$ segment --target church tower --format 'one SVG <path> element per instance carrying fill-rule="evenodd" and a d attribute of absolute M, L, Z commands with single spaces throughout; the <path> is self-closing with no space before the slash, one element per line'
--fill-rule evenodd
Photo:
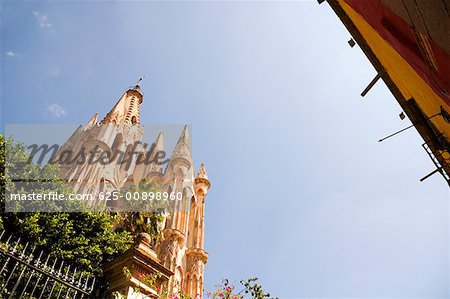
<path fill-rule="evenodd" d="M 84 127 L 80 126 L 61 148 L 59 153 L 63 153 L 67 149 L 74 153 L 85 152 L 85 153 L 98 152 L 109 152 L 114 159 L 111 163 L 106 164 L 98 163 L 74 163 L 67 165 L 62 165 L 60 170 L 62 177 L 66 179 L 72 187 L 77 193 L 92 194 L 98 194 L 101 192 L 110 192 L 122 190 L 132 174 L 135 167 L 136 160 L 136 156 L 131 154 L 132 151 L 138 154 L 144 154 L 146 150 L 145 146 L 141 142 L 143 134 L 143 127 L 139 126 L 140 120 L 140 106 L 143 101 L 143 94 L 139 85 L 135 85 L 134 87 L 127 89 L 116 104 L 99 124 L 97 112 Z M 88 203 L 92 205 L 105 205 L 106 201 L 97 200 Z M 120 163 L 119 159 L 127 159 L 127 157 L 132 157 L 131 163 Z M 114 153 L 123 152 L 123 155 L 114 156 Z"/>
<path fill-rule="evenodd" d="M 140 85 L 137 85 L 127 90 L 112 109 L 106 116 L 102 121 L 101 124 L 129 124 L 134 125 L 140 123 L 140 106 L 143 101 L 143 95 L 141 91 Z"/>
<path fill-rule="evenodd" d="M 115 160 L 105 165 L 100 163 L 64 165 L 61 168 L 62 177 L 66 178 L 76 192 L 94 194 L 124 190 L 131 184 L 137 184 L 145 179 L 158 183 L 160 188 L 168 194 L 182 194 L 182 200 L 169 201 L 168 216 L 165 222 L 162 239 L 153 245 L 154 249 L 161 264 L 175 274 L 169 279 L 167 289 L 169 293 L 185 292 L 194 298 L 202 297 L 203 290 L 204 266 L 207 262 L 208 255 L 204 248 L 204 232 L 205 198 L 211 185 L 206 172 L 205 167 L 202 163 L 196 176 L 194 170 L 188 126 L 184 126 L 167 165 L 137 163 L 139 156 L 147 156 L 151 159 L 160 151 L 164 151 L 164 133 L 160 132 L 151 148 L 141 142 L 143 137 L 144 128 L 140 122 L 140 107 L 143 102 L 143 94 L 140 86 L 137 85 L 126 90 L 111 110 L 106 115 L 102 121 L 98 123 L 98 112 L 93 116 L 84 127 L 80 126 L 61 148 L 60 152 L 69 149 L 76 153 L 83 146 L 87 152 L 97 149 L 111 153 L 122 152 L 125 157 L 132 157 L 127 167 Z M 96 200 L 91 205 L 105 205 L 104 201 Z M 117 206 L 106 206 L 107 210 L 115 210 Z"/>

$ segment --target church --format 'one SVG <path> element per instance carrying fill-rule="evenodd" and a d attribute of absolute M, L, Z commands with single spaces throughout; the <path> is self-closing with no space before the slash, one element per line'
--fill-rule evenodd
<path fill-rule="evenodd" d="M 206 172 L 205 165 L 201 164 L 196 174 L 191 152 L 191 143 L 187 125 L 181 130 L 180 136 L 166 165 L 154 163 L 136 163 L 140 154 L 153 157 L 159 152 L 164 152 L 164 132 L 160 132 L 151 148 L 141 142 L 143 137 L 144 128 L 141 124 L 140 110 L 144 97 L 139 84 L 127 89 L 109 113 L 99 122 L 97 112 L 85 126 L 80 126 L 59 150 L 63 151 L 69 149 L 77 153 L 82 146 L 88 149 L 99 148 L 104 152 L 114 153 L 118 151 L 126 154 L 133 150 L 131 163 L 125 168 L 124 164 L 114 163 L 77 164 L 61 165 L 61 177 L 68 181 L 75 191 L 80 194 L 97 194 L 122 190 L 129 184 L 136 184 L 145 179 L 157 183 L 164 192 L 182 194 L 182 200 L 174 203 L 181 206 L 170 209 L 168 218 L 163 223 L 164 227 L 162 237 L 158 242 L 152 245 L 152 249 L 156 253 L 158 263 L 173 273 L 168 280 L 168 292 L 174 292 L 181 291 L 193 297 L 201 297 L 203 292 L 204 266 L 207 262 L 208 255 L 204 248 L 204 232 L 205 198 L 211 185 Z M 97 201 L 92 204 L 99 205 L 104 204 L 106 209 L 115 209 L 104 202 Z"/>

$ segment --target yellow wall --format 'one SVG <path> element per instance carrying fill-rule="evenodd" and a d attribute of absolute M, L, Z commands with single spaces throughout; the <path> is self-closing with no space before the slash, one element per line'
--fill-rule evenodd
<path fill-rule="evenodd" d="M 368 45 L 372 50 L 404 97 L 406 99 L 414 98 L 426 115 L 430 116 L 440 112 L 441 104 L 449 112 L 448 106 L 434 91 L 396 50 L 386 41 L 354 10 L 346 3 L 342 0 L 338 0 L 340 5 L 351 19 L 366 41 Z M 440 132 L 444 132 L 445 136 L 450 136 L 450 125 L 445 122 L 441 117 L 430 119 Z"/>

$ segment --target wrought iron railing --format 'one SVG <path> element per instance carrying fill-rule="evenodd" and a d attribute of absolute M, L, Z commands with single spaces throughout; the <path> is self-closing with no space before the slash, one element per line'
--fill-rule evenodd
<path fill-rule="evenodd" d="M 422 148 L 423 147 L 434 164 L 436 168 L 434 171 L 427 175 L 420 180 L 422 181 L 426 179 L 435 173 L 438 172 L 441 174 L 449 185 L 450 187 L 450 175 L 449 171 L 450 167 L 450 154 L 446 147 L 442 147 L 437 149 L 435 145 L 436 140 L 440 142 L 437 144 L 446 144 L 446 142 L 443 138 L 443 133 L 437 135 L 432 139 L 422 144 Z M 437 157 L 436 153 L 439 155 Z"/>
<path fill-rule="evenodd" d="M 94 298 L 95 277 L 85 272 L 79 272 L 76 268 L 72 270 L 70 265 L 66 265 L 63 259 L 51 258 L 51 254 L 46 254 L 42 251 L 37 251 L 35 246 L 31 247 L 28 243 L 21 243 L 20 238 L 16 241 L 10 234 L 8 237 L 4 230 L 0 235 L 0 298 L 4 299 L 29 298 L 37 299 L 48 298 Z"/>

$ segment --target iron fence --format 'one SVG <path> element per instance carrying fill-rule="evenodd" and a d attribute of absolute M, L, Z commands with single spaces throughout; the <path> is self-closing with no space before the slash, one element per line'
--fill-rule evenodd
<path fill-rule="evenodd" d="M 75 268 L 71 270 L 71 266 L 66 264 L 63 259 L 52 258 L 51 254 L 46 254 L 41 250 L 36 250 L 35 246 L 31 247 L 28 243 L 22 244 L 19 237 L 17 241 L 11 236 L 2 231 L 0 235 L 0 298 L 3 299 L 23 298 L 32 299 L 54 298 L 58 299 L 63 298 L 97 298 L 94 295 L 94 290 L 96 279 L 88 273 L 79 271 Z"/>

